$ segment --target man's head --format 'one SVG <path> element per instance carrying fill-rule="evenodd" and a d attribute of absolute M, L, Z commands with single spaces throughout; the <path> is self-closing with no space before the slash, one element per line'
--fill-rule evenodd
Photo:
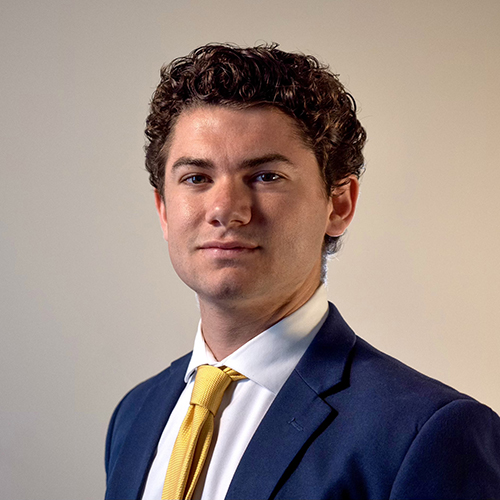
<path fill-rule="evenodd" d="M 153 96 L 150 113 L 147 120 L 146 135 L 150 143 L 146 147 L 146 166 L 150 174 L 150 183 L 163 197 L 165 178 L 165 167 L 170 142 L 179 115 L 188 109 L 209 105 L 225 106 L 236 109 L 243 109 L 255 107 L 273 107 L 293 118 L 299 136 L 306 146 L 312 150 L 318 163 L 327 196 L 332 196 L 334 189 L 342 185 L 349 176 L 360 177 L 363 167 L 362 149 L 366 138 L 365 132 L 356 117 L 356 108 L 354 100 L 335 76 L 312 56 L 282 52 L 274 45 L 249 48 L 239 48 L 229 45 L 207 45 L 197 49 L 187 56 L 175 60 L 161 70 L 161 81 Z M 333 254 L 338 248 L 339 236 L 324 235 L 324 253 Z"/>

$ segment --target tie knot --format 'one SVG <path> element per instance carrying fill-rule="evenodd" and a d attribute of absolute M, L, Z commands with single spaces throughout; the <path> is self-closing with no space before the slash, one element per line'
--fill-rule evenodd
<path fill-rule="evenodd" d="M 232 381 L 247 378 L 229 367 L 219 368 L 209 365 L 203 365 L 198 368 L 191 398 L 191 404 L 198 405 L 208 409 L 211 413 L 215 415 L 220 405 L 225 391 Z"/>

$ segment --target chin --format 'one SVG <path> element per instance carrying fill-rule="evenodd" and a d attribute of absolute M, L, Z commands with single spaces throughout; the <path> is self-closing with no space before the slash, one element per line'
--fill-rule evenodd
<path fill-rule="evenodd" d="M 220 285 L 208 288 L 198 291 L 198 295 L 206 300 L 219 301 L 239 301 L 243 298 L 248 295 L 248 291 L 234 283 L 225 283 Z"/>
<path fill-rule="evenodd" d="M 191 284 L 187 283 L 186 284 L 195 291 L 200 299 L 207 302 L 225 302 L 240 301 L 251 297 L 256 294 L 256 290 L 255 283 L 247 280 L 244 283 L 239 280 L 227 278 L 229 279 L 220 280 L 216 282 Z"/>
<path fill-rule="evenodd" d="M 204 300 L 219 300 L 238 299 L 255 288 L 254 275 L 245 270 L 227 267 L 223 269 L 212 270 L 206 269 L 196 272 L 192 269 L 181 268 L 176 269 L 178 275 L 185 284 L 194 291 Z"/>

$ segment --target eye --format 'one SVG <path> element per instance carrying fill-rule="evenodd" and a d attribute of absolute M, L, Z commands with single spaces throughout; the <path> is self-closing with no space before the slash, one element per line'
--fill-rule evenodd
<path fill-rule="evenodd" d="M 196 185 L 207 183 L 209 180 L 206 175 L 200 174 L 194 174 L 183 178 L 181 182 Z"/>
<path fill-rule="evenodd" d="M 260 182 L 267 183 L 273 182 L 281 179 L 282 178 L 280 175 L 273 172 L 265 172 L 260 174 L 259 174 L 254 178 L 255 180 Z"/>

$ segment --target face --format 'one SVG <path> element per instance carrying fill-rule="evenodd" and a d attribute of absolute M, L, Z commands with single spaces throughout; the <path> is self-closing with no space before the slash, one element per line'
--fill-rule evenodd
<path fill-rule="evenodd" d="M 338 198 L 327 198 L 316 158 L 299 137 L 292 118 L 273 108 L 259 108 L 240 110 L 219 106 L 207 106 L 186 110 L 180 115 L 170 142 L 166 164 L 164 202 L 157 192 L 156 200 L 161 223 L 173 266 L 182 280 L 197 293 L 201 304 L 214 303 L 235 304 L 256 307 L 272 304 L 277 307 L 299 297 L 309 298 L 320 283 L 322 245 L 325 233 L 332 236 L 342 234 L 351 217 L 352 205 L 346 213 L 345 203 L 337 210 Z"/>

